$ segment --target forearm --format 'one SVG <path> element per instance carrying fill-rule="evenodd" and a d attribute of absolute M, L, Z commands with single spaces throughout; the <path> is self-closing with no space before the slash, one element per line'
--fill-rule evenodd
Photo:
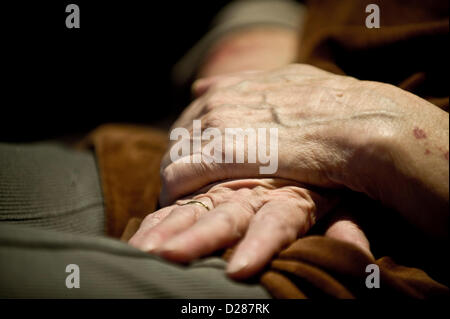
<path fill-rule="evenodd" d="M 364 192 L 399 211 L 405 218 L 432 237 L 448 237 L 449 211 L 449 120 L 448 113 L 416 96 L 392 86 L 386 85 L 380 85 L 380 102 L 383 96 L 399 110 L 393 113 L 394 118 L 388 126 L 381 125 L 374 142 L 374 149 L 368 150 L 364 155 L 371 159 L 365 169 L 367 176 L 373 176 L 373 181 L 364 184 Z"/>
<path fill-rule="evenodd" d="M 293 29 L 275 26 L 253 26 L 230 33 L 216 43 L 210 50 L 202 64 L 197 75 L 200 78 L 250 70 L 267 70 L 283 66 L 293 62 L 296 56 L 298 43 L 298 33 Z"/>
<path fill-rule="evenodd" d="M 449 118 L 448 113 L 430 105 L 427 112 L 423 112 L 424 116 L 406 125 L 393 145 L 393 156 L 394 164 L 400 176 L 399 195 L 400 199 L 404 199 L 400 204 L 399 209 L 403 211 L 412 222 L 420 226 L 431 235 L 441 237 L 448 237 L 449 215 L 449 159 L 448 155 L 449 145 Z"/>
<path fill-rule="evenodd" d="M 290 0 L 265 1 L 232 1 L 220 11 L 218 15 L 213 19 L 212 28 L 175 66 L 173 72 L 174 81 L 180 86 L 187 85 L 198 78 L 251 69 L 258 70 L 276 67 L 293 62 L 298 52 L 296 48 L 306 16 L 306 7 L 296 1 Z"/>

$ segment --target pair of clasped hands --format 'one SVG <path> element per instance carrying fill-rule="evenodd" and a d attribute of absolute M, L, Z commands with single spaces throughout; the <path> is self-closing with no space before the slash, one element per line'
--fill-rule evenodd
<path fill-rule="evenodd" d="M 327 226 L 324 235 L 355 244 L 370 256 L 369 242 L 353 217 L 364 213 L 364 209 L 352 207 L 352 196 L 340 197 L 341 191 L 363 193 L 393 209 L 429 235 L 444 238 L 448 236 L 448 157 L 436 150 L 448 148 L 448 113 L 420 98 L 391 85 L 332 74 L 309 65 L 292 64 L 270 70 L 242 72 L 205 78 L 195 81 L 193 90 L 197 98 L 185 110 L 173 126 L 192 130 L 193 119 L 201 119 L 202 129 L 213 127 L 223 132 L 225 128 L 278 128 L 278 170 L 272 176 L 259 175 L 259 163 L 231 163 L 170 161 L 169 150 L 161 164 L 163 186 L 160 198 L 161 209 L 147 216 L 129 243 L 137 248 L 175 262 L 185 263 L 234 245 L 235 249 L 227 267 L 227 274 L 234 279 L 245 279 L 260 272 L 279 251 L 305 234 L 325 215 L 337 214 Z M 428 138 L 418 140 L 413 134 L 419 128 Z M 424 149 L 433 149 L 431 156 Z"/>

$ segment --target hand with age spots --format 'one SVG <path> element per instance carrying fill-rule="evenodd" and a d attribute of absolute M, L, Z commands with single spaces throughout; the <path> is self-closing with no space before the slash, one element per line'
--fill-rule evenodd
<path fill-rule="evenodd" d="M 222 131 L 227 127 L 277 127 L 279 131 L 279 153 L 276 179 L 245 179 L 251 177 L 263 178 L 258 173 L 258 164 L 191 163 L 171 162 L 167 155 L 162 163 L 163 189 L 161 195 L 161 204 L 169 206 L 149 215 L 129 244 L 177 262 L 187 262 L 238 243 L 228 267 L 229 275 L 235 278 L 244 278 L 259 272 L 278 251 L 307 232 L 317 218 L 329 212 L 335 203 L 330 195 L 322 196 L 303 185 L 313 185 L 325 188 L 347 188 L 364 193 L 394 208 L 411 222 L 431 236 L 448 237 L 448 159 L 436 150 L 448 149 L 448 114 L 420 98 L 387 84 L 361 81 L 353 78 L 334 75 L 306 65 L 293 65 L 271 71 L 242 73 L 204 79 L 195 83 L 195 90 L 200 97 L 187 108 L 174 126 L 191 129 L 192 119 L 200 119 L 205 127 L 215 127 Z M 367 239 L 352 220 L 339 220 L 324 234 L 353 242 L 370 255 Z M 192 199 L 199 200 L 213 209 L 209 211 L 200 205 L 179 206 L 174 202 L 184 197 L 183 201 Z M 437 154 L 427 154 L 426 149 L 431 149 Z M 363 214 L 363 208 L 355 214 Z"/>
<path fill-rule="evenodd" d="M 311 185 L 330 188 L 346 188 L 363 193 L 393 208 L 428 235 L 440 238 L 448 236 L 449 169 L 448 164 L 449 114 L 419 97 L 388 84 L 359 80 L 350 77 L 337 75 L 306 65 L 290 65 L 273 70 L 246 72 L 200 79 L 194 85 L 194 91 L 198 97 L 183 113 L 173 127 L 183 127 L 191 131 L 194 118 L 201 121 L 203 128 L 214 127 L 224 132 L 227 127 L 248 128 L 278 128 L 278 170 L 272 177 L 284 178 Z M 161 204 L 167 205 L 209 184 L 235 178 L 262 177 L 258 170 L 260 163 L 229 164 L 225 163 L 194 163 L 172 162 L 168 153 L 163 160 L 161 169 L 163 182 Z M 192 153 L 192 157 L 200 155 Z"/>
<path fill-rule="evenodd" d="M 188 262 L 238 243 L 227 269 L 227 273 L 232 277 L 238 279 L 246 278 L 259 272 L 277 252 L 306 233 L 322 215 L 335 208 L 339 201 L 338 197 L 332 193 L 323 195 L 305 188 L 299 183 L 281 179 L 245 179 L 223 182 L 199 191 L 195 195 L 179 200 L 177 204 L 182 204 L 192 200 L 200 201 L 209 207 L 209 211 L 201 205 L 191 204 L 180 206 L 176 204 L 161 209 L 147 216 L 136 234 L 128 242 L 138 248 L 176 262 Z M 349 242 L 357 245 L 370 256 L 368 240 L 355 222 L 340 215 L 328 227 L 324 235 Z"/>

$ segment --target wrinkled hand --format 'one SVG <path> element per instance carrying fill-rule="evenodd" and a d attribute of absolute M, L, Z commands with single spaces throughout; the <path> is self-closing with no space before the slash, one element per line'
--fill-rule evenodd
<path fill-rule="evenodd" d="M 307 65 L 291 65 L 272 71 L 243 72 L 235 75 L 220 76 L 199 80 L 194 86 L 196 93 L 201 96 L 189 106 L 174 125 L 192 130 L 192 119 L 200 119 L 203 129 L 212 127 L 217 128 L 222 132 L 227 128 L 278 128 L 278 149 L 279 167 L 274 176 L 296 180 L 300 182 L 321 186 L 353 186 L 361 192 L 363 187 L 359 180 L 349 180 L 348 167 L 355 157 L 364 161 L 366 152 L 377 155 L 374 149 L 380 140 L 392 134 L 392 122 L 398 115 L 398 108 L 389 98 L 378 98 L 376 107 L 373 99 L 368 98 L 374 95 L 380 85 L 376 83 L 365 83 L 350 77 L 338 76 Z M 163 190 L 161 200 L 163 204 L 168 204 L 177 198 L 190 193 L 210 183 L 229 178 L 242 178 L 259 176 L 260 163 L 229 164 L 203 163 L 184 164 L 180 161 L 172 162 L 168 152 L 162 163 Z M 354 170 L 362 171 L 367 163 L 352 166 L 352 176 L 358 176 Z"/>
<path fill-rule="evenodd" d="M 176 262 L 187 262 L 212 253 L 217 250 L 228 247 L 239 242 L 227 269 L 228 274 L 234 278 L 245 278 L 255 274 L 263 268 L 277 252 L 303 235 L 311 228 L 314 222 L 338 203 L 336 196 L 324 196 L 304 188 L 299 184 L 280 179 L 246 179 L 220 183 L 206 190 L 201 190 L 195 195 L 178 201 L 179 205 L 194 198 L 210 207 L 210 211 L 200 205 L 192 204 L 181 206 L 175 204 L 161 209 L 145 218 L 138 231 L 130 240 L 130 244 L 142 250 L 156 254 Z M 356 243 L 368 251 L 368 243 L 364 235 L 351 220 L 336 220 L 329 228 L 327 232 L 329 236 Z"/>
<path fill-rule="evenodd" d="M 432 236 L 448 236 L 448 118 L 448 114 L 425 100 L 388 84 L 358 80 L 354 78 L 332 74 L 308 65 L 291 65 L 270 71 L 255 71 L 207 78 L 196 82 L 193 87 L 199 98 L 190 105 L 174 125 L 193 131 L 193 119 L 201 120 L 202 129 L 216 128 L 225 136 L 225 128 L 278 128 L 278 169 L 274 174 L 262 176 L 284 178 L 315 186 L 347 188 L 364 193 L 403 214 L 405 218 Z M 261 177 L 259 170 L 263 163 L 222 163 L 202 161 L 196 164 L 192 159 L 201 157 L 201 151 L 191 149 L 190 164 L 180 160 L 172 162 L 168 152 L 164 158 L 161 169 L 163 184 L 160 200 L 162 205 L 166 205 L 209 184 L 227 179 Z M 236 148 L 236 144 L 222 145 L 228 143 L 226 139 L 219 142 L 218 149 Z M 246 154 L 247 145 L 241 146 Z M 205 145 L 211 141 L 201 141 Z"/>

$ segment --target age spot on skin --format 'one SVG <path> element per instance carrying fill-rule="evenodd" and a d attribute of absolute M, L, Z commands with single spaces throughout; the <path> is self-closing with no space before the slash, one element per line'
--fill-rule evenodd
<path fill-rule="evenodd" d="M 444 157 L 448 162 L 449 158 L 449 151 L 448 151 L 444 153 Z"/>
<path fill-rule="evenodd" d="M 413 131 L 413 133 L 416 139 L 425 139 L 427 136 L 425 132 L 421 129 L 417 127 L 415 127 Z"/>
<path fill-rule="evenodd" d="M 428 148 L 427 150 L 426 148 L 425 155 L 427 155 L 431 154 L 431 152 Z"/>

